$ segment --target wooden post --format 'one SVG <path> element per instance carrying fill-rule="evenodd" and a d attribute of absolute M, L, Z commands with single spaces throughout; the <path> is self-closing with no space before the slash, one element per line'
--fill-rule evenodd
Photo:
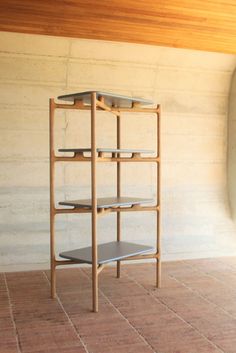
<path fill-rule="evenodd" d="M 92 194 L 92 281 L 93 303 L 93 311 L 98 313 L 98 278 L 97 267 L 98 269 L 97 258 L 97 204 L 96 181 L 96 161 L 97 157 L 96 144 L 96 92 L 92 92 L 91 95 L 91 172 Z"/>
<path fill-rule="evenodd" d="M 158 206 L 157 213 L 157 251 L 159 255 L 159 256 L 156 260 L 156 285 L 159 289 L 161 286 L 161 121 L 160 106 L 157 106 L 158 109 L 157 114 L 157 153 L 159 158 L 159 162 L 156 163 L 157 167 L 157 203 L 159 207 Z"/>
<path fill-rule="evenodd" d="M 117 162 L 117 197 L 120 197 L 121 195 L 121 166 L 120 162 Z M 121 147 L 121 128 L 120 115 L 117 115 L 117 149 L 120 149 Z M 119 212 L 117 212 L 117 241 L 120 241 L 121 237 L 121 213 Z M 119 261 L 117 261 L 117 278 L 120 278 L 121 266 L 121 262 Z M 118 159 L 120 156 L 119 152 L 117 155 Z"/>
<path fill-rule="evenodd" d="M 54 124 L 55 104 L 54 99 L 50 99 L 49 124 L 49 135 L 50 157 L 50 258 L 51 280 L 51 298 L 55 298 L 56 294 L 56 275 L 55 270 L 56 272 L 55 249 L 55 207 L 54 176 L 55 171 L 54 156 L 55 156 L 54 151 Z"/>

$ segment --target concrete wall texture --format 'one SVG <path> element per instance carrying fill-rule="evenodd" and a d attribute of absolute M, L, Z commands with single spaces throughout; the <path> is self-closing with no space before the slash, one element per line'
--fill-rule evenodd
<path fill-rule="evenodd" d="M 1 193 L 0 216 L 0 268 L 9 269 L 14 264 L 20 267 L 35 264 L 46 267 L 49 257 L 49 170 L 48 147 L 48 99 L 62 94 L 93 89 L 152 99 L 162 105 L 162 219 L 163 229 L 162 246 L 164 259 L 172 259 L 215 256 L 236 254 L 236 232 L 229 205 L 227 183 L 227 135 L 228 101 L 231 79 L 236 63 L 236 56 L 230 55 L 161 47 L 101 41 L 18 34 L 0 32 L 0 126 L 1 130 L 0 147 L 0 187 Z M 62 164 L 57 166 L 57 200 L 90 197 L 90 165 L 84 164 Z M 88 113 L 57 112 L 56 147 L 85 147 L 90 145 Z M 89 215 L 64 215 L 57 218 L 57 251 L 65 250 L 88 245 L 91 239 Z M 155 148 L 155 120 L 153 116 L 142 117 L 128 114 L 122 118 L 122 147 Z M 128 165 L 122 165 L 122 189 L 124 194 L 145 197 L 155 197 L 155 167 L 151 165 Z M 150 213 L 122 214 L 122 235 L 126 240 L 155 245 L 155 216 Z M 98 113 L 98 145 L 104 147 L 115 146 L 115 120 L 108 114 Z M 99 195 L 110 196 L 115 192 L 115 168 L 112 164 L 99 167 L 98 178 Z M 99 220 L 99 242 L 115 239 L 115 216 L 111 214 Z"/>
<path fill-rule="evenodd" d="M 236 72 L 234 72 L 231 82 L 231 86 L 229 98 L 229 102 L 228 125 L 228 164 L 227 162 L 228 188 L 229 202 L 230 206 L 232 219 L 235 220 L 236 218 L 236 137 L 236 104 L 235 100 L 236 90 Z"/>

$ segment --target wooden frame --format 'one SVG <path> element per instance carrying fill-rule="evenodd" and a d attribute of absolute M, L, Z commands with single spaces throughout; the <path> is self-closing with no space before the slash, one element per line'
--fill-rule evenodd
<path fill-rule="evenodd" d="M 58 214 L 83 213 L 91 213 L 92 235 L 92 277 L 93 309 L 94 313 L 98 311 L 98 277 L 105 265 L 98 265 L 97 240 L 97 217 L 112 212 L 117 212 L 117 241 L 121 241 L 121 213 L 126 212 L 149 211 L 156 212 L 156 219 L 157 223 L 156 230 L 156 252 L 151 254 L 147 254 L 132 256 L 122 259 L 123 260 L 156 259 L 156 286 L 160 288 L 161 282 L 161 206 L 161 170 L 160 166 L 161 156 L 161 142 L 160 138 L 161 134 L 160 109 L 159 105 L 154 108 L 144 108 L 139 105 L 135 104 L 130 108 L 109 107 L 104 102 L 103 96 L 97 99 L 96 92 L 91 92 L 91 106 L 84 105 L 82 100 L 77 100 L 72 104 L 60 104 L 55 102 L 54 99 L 50 99 L 49 121 L 50 151 L 50 245 L 51 279 L 51 297 L 55 299 L 56 291 L 56 267 L 62 265 L 70 265 L 82 262 L 71 260 L 57 260 L 55 256 L 55 216 Z M 124 162 L 151 162 L 156 163 L 157 169 L 157 202 L 155 206 L 145 206 L 135 205 L 131 207 L 120 207 L 101 209 L 97 209 L 96 166 L 98 162 L 113 162 L 117 163 L 117 197 L 121 196 L 121 164 Z M 111 156 L 113 157 L 104 157 L 103 154 L 97 154 L 96 137 L 96 110 L 102 110 L 110 112 L 116 116 L 117 144 L 117 149 L 121 149 L 121 116 L 122 112 L 130 112 L 155 113 L 157 118 L 157 155 L 154 157 L 142 157 L 138 154 L 135 154 L 130 157 L 122 157 L 119 153 Z M 55 155 L 54 146 L 54 133 L 55 109 L 66 109 L 91 110 L 91 157 L 86 157 L 82 154 L 76 154 L 72 157 L 59 157 Z M 55 163 L 60 162 L 68 162 L 71 161 L 86 161 L 91 163 L 91 177 L 92 205 L 91 209 L 85 208 L 76 208 L 72 209 L 60 208 L 55 208 L 55 186 L 54 182 L 55 168 Z M 117 263 L 117 278 L 119 278 L 121 273 L 121 259 Z"/>

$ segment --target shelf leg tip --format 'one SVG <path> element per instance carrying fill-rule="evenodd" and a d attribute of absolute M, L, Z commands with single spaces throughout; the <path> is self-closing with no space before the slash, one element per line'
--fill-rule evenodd
<path fill-rule="evenodd" d="M 56 293 L 53 291 L 52 290 L 50 297 L 52 298 L 50 299 L 55 299 L 56 297 Z"/>
<path fill-rule="evenodd" d="M 121 262 L 119 261 L 117 261 L 117 276 L 115 277 L 120 278 L 121 276 Z"/>
<path fill-rule="evenodd" d="M 156 288 L 160 289 L 161 287 L 161 263 L 159 259 L 156 259 Z"/>
<path fill-rule="evenodd" d="M 94 307 L 92 310 L 93 313 L 98 313 L 98 307 Z"/>

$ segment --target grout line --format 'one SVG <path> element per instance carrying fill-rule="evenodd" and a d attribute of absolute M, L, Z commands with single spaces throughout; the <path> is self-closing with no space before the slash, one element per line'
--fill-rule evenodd
<path fill-rule="evenodd" d="M 215 306 L 230 317 L 234 319 L 236 318 L 236 316 L 231 314 L 228 311 L 218 304 L 214 303 L 215 302 L 206 297 L 197 290 L 190 287 L 186 284 L 182 282 L 173 276 L 171 276 L 176 282 L 181 283 L 181 284 L 192 292 L 196 294 L 210 304 L 214 305 Z M 229 285 L 228 283 L 224 282 L 213 275 L 207 272 L 205 272 L 195 267 L 188 263 L 186 263 L 190 268 L 213 279 L 217 282 L 223 285 L 228 287 L 230 289 L 235 289 L 234 287 Z"/>
<path fill-rule="evenodd" d="M 13 59 L 20 58 L 25 58 L 34 60 L 38 61 L 45 60 L 52 62 L 56 62 L 58 61 L 62 62 L 67 58 L 67 54 L 63 55 L 57 54 L 47 54 L 29 53 L 13 52 L 5 50 L 0 52 L 0 58 L 15 58 Z"/>
<path fill-rule="evenodd" d="M 217 258 L 217 260 L 218 261 L 223 265 L 227 265 L 227 267 L 235 273 L 236 271 L 236 266 L 231 264 L 227 263 L 224 262 L 224 257 L 221 257 Z M 230 257 L 232 257 L 231 255 Z"/>
<path fill-rule="evenodd" d="M 202 299 L 209 304 L 213 305 L 215 307 L 220 310 L 225 314 L 230 317 L 230 318 L 235 319 L 235 316 L 234 316 L 227 311 L 223 308 L 209 299 L 203 295 L 198 291 L 194 289 L 193 289 L 186 284 L 182 282 L 173 276 L 168 276 L 172 279 L 179 283 L 184 287 Z M 209 277 L 211 277 L 210 275 Z"/>
<path fill-rule="evenodd" d="M 65 83 L 65 87 L 66 91 L 68 89 L 69 75 L 69 65 L 71 61 L 71 51 L 73 42 L 71 41 L 70 40 L 69 44 L 67 56 L 66 61 L 66 74 Z"/>
<path fill-rule="evenodd" d="M 14 318 L 14 314 L 13 314 L 11 301 L 10 296 L 10 294 L 7 282 L 6 275 L 7 274 L 3 273 L 4 282 L 5 282 L 6 289 L 9 305 L 10 316 L 12 321 L 15 333 L 15 336 L 17 348 L 17 352 L 20 353 L 22 352 L 21 347 L 20 341 L 19 337 L 18 332 Z"/>
<path fill-rule="evenodd" d="M 26 87 L 31 86 L 36 86 L 41 88 L 43 87 L 47 87 L 62 88 L 64 84 L 64 81 L 53 81 L 55 80 L 48 81 L 44 80 L 44 81 L 37 79 L 39 80 L 23 79 L 4 79 L 0 81 L 0 85 L 13 85 L 17 86 L 21 85 L 25 85 Z"/>
<path fill-rule="evenodd" d="M 71 56 L 71 59 L 75 62 L 95 64 L 101 65 L 105 65 L 110 62 L 112 66 L 118 66 L 116 65 L 139 67 L 153 68 L 158 65 L 162 70 L 180 71 L 197 73 L 225 75 L 232 76 L 234 69 L 229 68 L 210 68 L 187 66 L 188 67 L 171 64 L 159 64 L 159 58 L 155 61 L 151 62 L 145 61 L 141 61 L 126 59 L 117 59 L 98 58 L 94 56 L 87 57 Z M 67 59 L 67 53 L 63 54 L 52 54 L 26 53 L 15 52 L 4 50 L 0 52 L 0 58 L 29 58 L 37 61 L 46 60 L 51 62 L 55 62 L 59 61 L 62 62 Z M 111 42 L 103 41 L 107 44 L 110 45 Z M 70 41 L 69 45 L 74 42 Z"/>
<path fill-rule="evenodd" d="M 211 272 L 205 272 L 205 271 L 200 269 L 196 266 L 195 266 L 188 262 L 192 260 L 183 260 L 184 263 L 189 267 L 195 271 L 208 276 L 208 277 L 212 278 L 218 282 L 227 286 L 232 289 L 233 288 L 235 288 L 235 286 L 231 286 L 229 283 L 225 282 L 218 278 L 214 276 L 214 274 L 209 273 Z M 219 261 L 222 265 L 226 265 L 225 264 L 221 259 L 219 256 L 219 258 L 212 257 L 214 258 L 207 258 L 209 259 L 213 259 L 214 261 L 216 258 L 218 263 Z M 227 264 L 227 265 L 229 268 L 229 270 L 233 270 L 234 272 L 236 271 L 235 267 L 232 266 Z M 198 260 L 200 259 L 196 259 L 194 260 Z M 233 276 L 235 276 L 236 277 L 234 273 Z M 217 270 L 216 271 L 217 273 Z"/>
<path fill-rule="evenodd" d="M 135 279 L 129 275 L 128 275 L 126 271 L 125 272 L 125 276 L 131 280 L 135 283 L 140 287 L 144 289 L 154 300 L 163 305 L 169 310 L 177 317 L 183 322 L 189 326 L 195 331 L 209 343 L 216 348 L 219 352 L 223 353 L 227 353 L 219 347 L 208 338 L 189 322 L 187 321 L 183 318 L 174 310 L 170 307 L 164 302 L 159 298 L 156 297 L 152 292 L 147 289 L 140 283 Z"/>
<path fill-rule="evenodd" d="M 85 350 L 86 353 L 90 353 L 87 348 L 85 343 L 76 329 L 74 324 L 73 323 L 71 319 L 67 313 L 60 299 L 56 293 L 56 298 L 59 304 L 67 318 L 71 326 L 82 345 Z M 45 272 L 46 271 L 42 271 L 44 275 L 49 286 L 50 288 L 50 282 Z"/>
<path fill-rule="evenodd" d="M 128 324 L 133 330 L 142 340 L 153 352 L 154 353 L 158 353 L 152 346 L 140 333 L 131 323 L 120 311 L 110 300 L 103 292 L 100 288 L 99 291 L 100 293 L 109 303 L 116 311 Z M 85 269 L 81 269 L 81 271 L 91 282 L 91 279 L 88 274 L 83 270 Z"/>

